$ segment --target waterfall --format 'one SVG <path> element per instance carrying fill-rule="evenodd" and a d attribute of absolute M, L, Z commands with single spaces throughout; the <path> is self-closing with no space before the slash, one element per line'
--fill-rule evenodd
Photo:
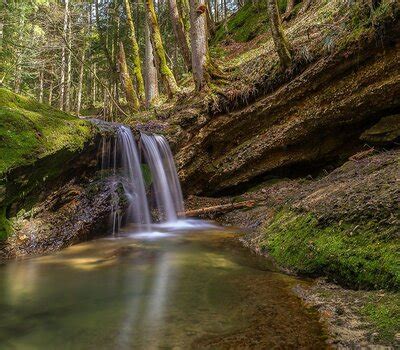
<path fill-rule="evenodd" d="M 151 222 L 150 215 L 143 176 L 140 161 L 139 154 L 135 140 L 130 129 L 125 126 L 119 126 L 118 131 L 118 143 L 124 180 L 123 185 L 125 194 L 128 200 L 127 218 L 127 222 L 133 222 L 143 224 L 148 230 Z"/>
<path fill-rule="evenodd" d="M 164 220 L 168 222 L 173 222 L 178 220 L 178 213 L 184 213 L 183 197 L 174 161 L 168 142 L 163 136 L 157 135 L 148 135 L 144 133 L 141 133 L 141 143 L 143 147 L 144 154 L 151 171 L 153 179 L 154 192 L 159 213 L 163 216 Z"/>
<path fill-rule="evenodd" d="M 145 165 L 141 163 L 141 158 L 136 141 L 130 129 L 126 126 L 113 124 L 115 128 L 115 137 L 104 137 L 100 148 L 102 177 L 106 171 L 111 181 L 111 221 L 114 235 L 120 229 L 122 218 L 125 223 L 133 223 L 142 225 L 142 230 L 149 232 L 151 228 L 151 218 L 145 184 L 142 170 Z M 152 134 L 141 133 L 141 147 L 143 151 L 143 158 L 150 170 L 152 182 L 152 190 L 155 198 L 160 219 L 170 223 L 178 221 L 178 213 L 184 213 L 183 198 L 179 180 L 174 162 L 173 156 L 167 141 L 163 136 Z M 124 212 L 120 204 L 123 199 L 120 194 L 123 188 L 127 208 Z"/>

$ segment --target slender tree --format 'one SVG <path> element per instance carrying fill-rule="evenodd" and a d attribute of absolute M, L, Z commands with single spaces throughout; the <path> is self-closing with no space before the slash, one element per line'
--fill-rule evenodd
<path fill-rule="evenodd" d="M 124 0 L 128 26 L 129 28 L 129 38 L 132 46 L 134 70 L 133 70 L 136 81 L 138 96 L 140 101 L 144 101 L 145 97 L 145 92 L 143 76 L 142 77 L 141 63 L 139 50 L 139 46 L 136 38 L 134 22 L 132 16 L 131 11 L 130 0 Z"/>
<path fill-rule="evenodd" d="M 212 12 L 211 0 L 207 0 L 207 26 L 209 33 L 207 34 L 211 35 L 215 33 L 215 22 Z"/>
<path fill-rule="evenodd" d="M 169 5 L 172 24 L 173 29 L 176 40 L 186 65 L 190 72 L 192 68 L 191 61 L 191 54 L 189 46 L 188 38 L 185 32 L 185 27 L 181 16 L 178 10 L 177 1 L 175 0 L 169 0 Z"/>
<path fill-rule="evenodd" d="M 296 2 L 296 0 L 288 0 L 287 3 L 285 12 L 283 16 L 282 17 L 283 20 L 288 20 L 292 15 L 293 10 Z"/>
<path fill-rule="evenodd" d="M 148 15 L 150 31 L 150 35 L 153 48 L 154 55 L 158 69 L 163 80 L 169 96 L 172 97 L 178 90 L 178 86 L 176 82 L 175 78 L 172 72 L 168 66 L 166 56 L 161 37 L 160 31 L 156 14 L 154 6 L 153 0 L 145 0 Z"/>
<path fill-rule="evenodd" d="M 188 0 L 177 0 L 178 7 L 180 11 L 181 17 L 185 30 L 185 34 L 187 38 L 187 42 L 191 43 L 190 42 L 190 13 L 189 4 Z"/>
<path fill-rule="evenodd" d="M 41 104 L 43 102 L 44 86 L 44 71 L 42 68 L 39 73 L 39 97 L 38 99 Z"/>
<path fill-rule="evenodd" d="M 119 44 L 119 66 L 121 82 L 122 86 L 123 86 L 127 102 L 130 109 L 133 112 L 137 111 L 139 107 L 139 101 L 133 86 L 132 80 L 129 74 L 128 65 L 127 67 L 125 52 L 124 47 L 122 41 Z"/>
<path fill-rule="evenodd" d="M 65 93 L 65 103 L 64 110 L 68 112 L 70 111 L 70 107 L 71 103 L 70 101 L 71 97 L 71 82 L 72 76 L 71 78 L 72 68 L 72 54 L 71 50 L 67 50 L 67 70 L 66 74 Z M 68 47 L 72 49 L 72 33 L 71 14 L 69 10 L 68 17 L 68 24 L 67 37 Z"/>
<path fill-rule="evenodd" d="M 155 65 L 155 61 L 153 53 L 153 48 L 151 43 L 149 26 L 146 18 L 145 25 L 145 75 L 146 97 L 146 107 L 149 108 L 153 102 L 158 96 L 159 92 L 158 92 L 157 69 Z"/>
<path fill-rule="evenodd" d="M 208 74 L 207 70 L 208 60 L 207 26 L 207 18 L 205 0 L 190 0 L 190 12 L 191 26 L 190 31 L 191 35 L 192 57 L 193 76 L 194 78 L 196 89 L 199 91 L 207 87 L 207 78 Z"/>
<path fill-rule="evenodd" d="M 59 108 L 64 111 L 65 99 L 65 91 L 66 87 L 65 80 L 65 74 L 67 62 L 67 51 L 66 47 L 67 39 L 68 24 L 69 12 L 69 0 L 65 0 L 64 7 L 63 33 L 62 49 L 61 56 L 60 79 L 60 89 L 59 104 Z"/>
<path fill-rule="evenodd" d="M 88 38 L 87 39 L 90 28 L 89 29 L 90 23 L 90 13 L 89 11 L 89 15 L 83 17 L 87 19 L 86 20 L 83 30 L 83 46 L 81 52 L 79 74 L 78 87 L 77 96 L 76 109 L 76 113 L 79 117 L 81 108 L 82 100 L 83 83 L 84 73 L 84 69 L 86 61 L 86 53 Z"/>
<path fill-rule="evenodd" d="M 277 0 L 267 0 L 269 16 L 271 31 L 275 47 L 279 57 L 282 68 L 285 69 L 289 67 L 291 63 L 292 59 L 291 50 L 282 27 L 282 23 L 277 3 Z"/>
<path fill-rule="evenodd" d="M 114 59 L 115 55 L 114 54 L 112 44 L 110 50 L 108 45 L 109 41 L 109 35 L 108 30 L 105 31 L 100 22 L 99 0 L 95 0 L 95 7 L 96 19 L 97 31 L 99 35 L 100 46 L 103 52 L 106 59 L 111 77 L 110 81 L 110 85 L 116 85 L 117 71 L 116 66 Z M 104 90 L 108 92 L 113 89 L 108 88 Z M 110 97 L 110 101 L 112 100 Z"/>

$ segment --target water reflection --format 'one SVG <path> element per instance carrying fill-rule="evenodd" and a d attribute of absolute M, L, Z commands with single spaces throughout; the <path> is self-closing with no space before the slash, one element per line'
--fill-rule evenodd
<path fill-rule="evenodd" d="M 67 349 L 108 349 L 211 348 L 265 348 L 276 347 L 318 349 L 325 347 L 321 328 L 314 313 L 305 309 L 290 290 L 296 281 L 271 270 L 269 266 L 232 243 L 233 232 L 197 231 L 182 231 L 153 239 L 125 232 L 117 239 L 102 239 L 78 245 L 53 255 L 0 266 L 0 313 L 0 348 Z"/>

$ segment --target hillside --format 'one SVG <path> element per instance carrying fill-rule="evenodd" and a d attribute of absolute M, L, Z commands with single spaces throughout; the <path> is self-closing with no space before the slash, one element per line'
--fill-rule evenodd
<path fill-rule="evenodd" d="M 293 68 L 288 72 L 280 73 L 270 37 L 264 34 L 254 39 L 255 47 L 228 61 L 229 83 L 225 81 L 213 100 L 204 105 L 194 104 L 187 109 L 184 102 L 175 110 L 165 112 L 172 116 L 171 129 L 171 140 L 177 140 L 177 158 L 184 187 L 191 193 L 221 193 L 251 185 L 271 176 L 317 172 L 330 164 L 339 164 L 352 154 L 361 150 L 365 144 L 385 144 L 384 140 L 363 139 L 361 135 L 386 116 L 386 132 L 395 134 L 388 142 L 395 142 L 398 137 L 399 83 L 399 8 L 394 2 L 380 4 L 391 8 L 378 9 L 375 25 L 358 23 L 354 28 L 355 19 L 342 2 L 317 2 L 308 13 L 293 18 L 288 24 L 287 32 L 294 38 L 297 55 Z M 326 28 L 339 27 L 331 46 L 327 46 L 329 35 Z"/>
<path fill-rule="evenodd" d="M 0 348 L 59 348 L 288 349 L 400 349 L 400 0 L 276 0 L 200 1 L 64 0 L 53 2 L 36 0 L 0 3 L 4 23 L 0 31 L 0 285 L 5 286 L 0 309 Z"/>

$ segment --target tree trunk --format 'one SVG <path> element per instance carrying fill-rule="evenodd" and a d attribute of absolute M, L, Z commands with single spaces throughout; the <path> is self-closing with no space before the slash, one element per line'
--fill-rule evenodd
<path fill-rule="evenodd" d="M 103 120 L 107 120 L 108 112 L 107 107 L 108 109 L 108 92 L 106 87 L 104 84 L 103 97 Z"/>
<path fill-rule="evenodd" d="M 145 25 L 145 75 L 146 97 L 146 108 L 149 108 L 152 104 L 154 100 L 158 97 L 158 88 L 157 73 L 157 69 L 155 63 L 153 52 L 153 48 L 151 43 L 149 26 L 146 18 Z"/>
<path fill-rule="evenodd" d="M 211 1 L 209 0 L 207 0 L 207 26 L 209 33 L 207 34 L 212 35 L 215 33 L 215 22 L 214 18 L 212 14 L 212 10 Z"/>
<path fill-rule="evenodd" d="M 300 10 L 299 11 L 300 14 L 302 14 L 306 12 L 311 5 L 312 1 L 313 0 L 304 0 L 304 1 Z"/>
<path fill-rule="evenodd" d="M 174 34 L 178 45 L 183 57 L 188 70 L 191 71 L 192 67 L 191 66 L 191 54 L 183 21 L 179 13 L 176 0 L 169 0 L 170 13 Z"/>
<path fill-rule="evenodd" d="M 227 5 L 226 0 L 223 0 L 224 12 L 224 19 L 226 22 L 227 18 Z"/>
<path fill-rule="evenodd" d="M 129 38 L 131 42 L 133 54 L 134 74 L 136 81 L 138 96 L 140 101 L 144 101 L 145 97 L 145 93 L 144 82 L 142 74 L 140 57 L 139 48 L 137 41 L 135 32 L 135 28 L 131 12 L 131 9 L 129 0 L 124 0 L 129 31 Z"/>
<path fill-rule="evenodd" d="M 288 42 L 285 36 L 282 26 L 281 20 L 277 3 L 277 0 L 267 0 L 268 9 L 271 29 L 273 39 L 276 50 L 279 56 L 280 62 L 283 69 L 285 69 L 289 67 L 292 61 L 291 50 Z"/>
<path fill-rule="evenodd" d="M 91 12 L 92 8 L 91 3 L 88 8 L 88 15 L 83 18 L 86 18 L 85 24 L 82 31 L 83 35 L 83 46 L 81 54 L 79 75 L 78 86 L 77 96 L 76 111 L 77 116 L 79 117 L 82 103 L 83 79 L 84 81 L 84 70 L 86 58 L 86 53 L 88 41 L 88 33 L 90 33 L 91 27 Z M 89 87 L 90 85 L 90 77 L 89 75 Z"/>
<path fill-rule="evenodd" d="M 48 104 L 51 106 L 52 105 L 53 91 L 53 80 L 51 80 L 49 88 L 48 100 Z"/>
<path fill-rule="evenodd" d="M 167 64 L 166 56 L 162 41 L 159 27 L 157 17 L 155 12 L 153 0 L 145 0 L 148 14 L 150 28 L 151 40 L 158 69 L 166 87 L 169 97 L 171 97 L 178 92 L 178 86 L 174 76 Z"/>
<path fill-rule="evenodd" d="M 286 9 L 284 15 L 282 17 L 283 20 L 287 20 L 290 19 L 291 15 L 295 5 L 296 0 L 288 0 L 287 3 Z"/>
<path fill-rule="evenodd" d="M 193 75 L 196 88 L 199 91 L 207 87 L 207 66 L 208 54 L 207 31 L 207 20 L 206 15 L 207 8 L 205 4 L 205 0 L 190 0 L 190 8 L 191 30 L 192 59 Z"/>
<path fill-rule="evenodd" d="M 65 95 L 65 111 L 69 112 L 70 111 L 71 87 L 71 79 L 72 59 L 72 52 L 68 49 L 67 70 L 66 82 Z M 69 12 L 68 21 L 68 47 L 72 49 L 72 36 L 71 17 Z"/>
<path fill-rule="evenodd" d="M 184 30 L 187 40 L 189 44 L 189 49 L 190 47 L 190 12 L 188 0 L 177 0 L 178 7 L 181 11 L 181 18 L 184 26 Z"/>
<path fill-rule="evenodd" d="M 82 96 L 83 81 L 84 73 L 85 55 L 86 47 L 86 41 L 82 50 L 80 67 L 79 78 L 77 96 L 77 98 L 76 113 L 78 117 L 80 115 Z"/>
<path fill-rule="evenodd" d="M 138 110 L 140 104 L 137 96 L 133 86 L 132 80 L 129 74 L 128 65 L 127 67 L 125 52 L 124 47 L 121 41 L 119 44 L 119 66 L 121 82 L 123 87 L 128 105 L 131 111 L 134 112 Z"/>
<path fill-rule="evenodd" d="M 65 96 L 65 81 L 66 59 L 66 51 L 67 33 L 68 27 L 69 5 L 69 0 L 65 0 L 64 14 L 63 29 L 63 35 L 64 39 L 62 43 L 61 61 L 60 74 L 60 87 L 59 106 L 60 110 L 64 110 Z"/>
<path fill-rule="evenodd" d="M 183 213 L 178 213 L 178 216 L 188 216 L 188 217 L 208 214 L 217 213 L 223 213 L 235 210 L 235 209 L 248 208 L 253 208 L 256 204 L 256 202 L 252 200 L 248 200 L 250 201 L 245 201 L 233 203 L 224 204 L 208 207 L 191 210 L 189 210 Z"/>
<path fill-rule="evenodd" d="M 116 69 L 116 65 L 114 61 L 115 57 L 110 51 L 108 47 L 108 31 L 106 31 L 106 37 L 103 35 L 104 31 L 100 23 L 99 5 L 98 1 L 100 0 L 95 0 L 95 5 L 96 23 L 99 36 L 99 38 L 100 44 L 106 58 L 109 68 L 112 82 L 116 82 L 117 81 L 118 73 Z M 107 88 L 106 91 L 109 93 L 111 93 L 110 89 Z M 110 96 L 110 100 L 113 100 L 113 97 Z"/>
<path fill-rule="evenodd" d="M 94 108 L 96 104 L 97 94 L 97 87 L 96 74 L 96 70 L 97 66 L 96 61 L 93 65 L 93 78 L 92 95 L 92 104 Z"/>
<path fill-rule="evenodd" d="M 44 84 L 44 72 L 43 68 L 42 68 L 39 73 L 39 102 L 42 103 L 43 103 Z"/>

